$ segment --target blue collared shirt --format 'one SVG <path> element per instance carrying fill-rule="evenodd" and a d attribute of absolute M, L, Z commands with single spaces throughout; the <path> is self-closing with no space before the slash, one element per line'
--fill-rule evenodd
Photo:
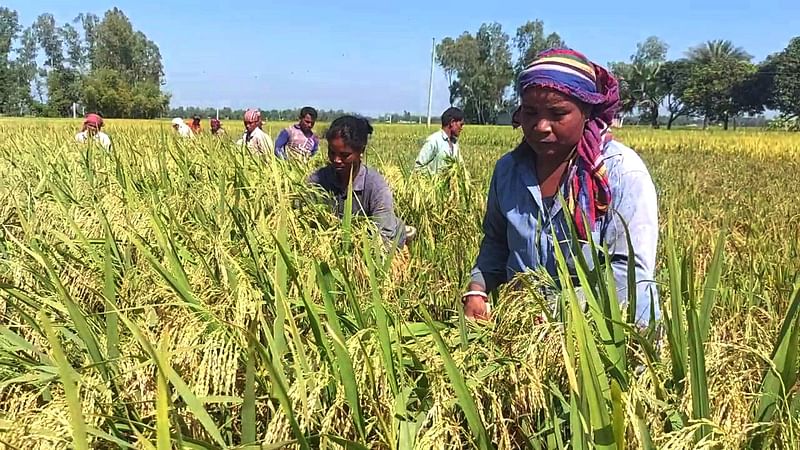
<path fill-rule="evenodd" d="M 575 270 L 567 221 L 572 219 L 571 214 L 565 214 L 560 201 L 549 202 L 542 197 L 536 173 L 534 154 L 528 145 L 522 145 L 504 155 L 496 164 L 489 189 L 486 214 L 483 222 L 484 235 L 477 260 L 472 272 L 472 281 L 484 286 L 487 292 L 508 281 L 517 273 L 532 269 L 544 269 L 557 281 L 554 234 L 566 259 L 574 280 Z M 604 163 L 607 168 L 612 197 L 610 212 L 598 219 L 592 235 L 593 241 L 600 246 L 607 245 L 620 301 L 627 302 L 627 268 L 629 257 L 624 223 L 628 226 L 633 252 L 637 291 L 636 323 L 645 326 L 649 323 L 651 298 L 655 307 L 654 316 L 659 319 L 658 296 L 654 278 L 658 232 L 657 198 L 655 187 L 644 163 L 635 151 L 614 140 L 607 142 L 604 152 Z M 593 262 L 588 244 L 582 244 L 581 250 L 591 267 Z M 568 189 L 565 183 L 560 190 L 566 199 Z"/>

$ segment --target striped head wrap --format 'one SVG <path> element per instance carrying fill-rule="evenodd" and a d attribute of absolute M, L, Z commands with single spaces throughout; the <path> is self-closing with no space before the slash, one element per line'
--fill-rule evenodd
<path fill-rule="evenodd" d="M 256 109 L 249 109 L 245 112 L 244 117 L 244 121 L 245 123 L 249 123 L 260 122 L 261 120 L 261 114 L 260 110 Z"/>
<path fill-rule="evenodd" d="M 611 192 L 606 169 L 603 160 L 603 149 L 612 138 L 609 127 L 619 107 L 619 93 L 617 80 L 604 68 L 591 62 L 581 53 L 567 49 L 553 49 L 540 53 L 518 76 L 517 88 L 520 95 L 527 89 L 535 86 L 554 90 L 592 107 L 581 138 L 576 147 L 574 166 L 569 183 L 568 205 L 574 216 L 579 238 L 586 239 L 589 232 L 593 231 L 597 220 L 608 212 L 611 202 Z M 590 230 L 585 229 L 588 222 Z"/>

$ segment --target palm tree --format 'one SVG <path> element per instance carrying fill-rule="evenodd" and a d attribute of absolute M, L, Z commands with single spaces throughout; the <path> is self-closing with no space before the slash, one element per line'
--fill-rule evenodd
<path fill-rule="evenodd" d="M 742 61 L 750 61 L 753 56 L 749 54 L 741 47 L 737 47 L 729 40 L 711 40 L 690 49 L 686 52 L 687 58 L 693 62 L 707 63 L 713 61 L 726 59 L 730 59 Z"/>

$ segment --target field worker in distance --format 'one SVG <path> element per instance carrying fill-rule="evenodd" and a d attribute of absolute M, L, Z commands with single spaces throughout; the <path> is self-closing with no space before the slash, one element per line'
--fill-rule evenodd
<path fill-rule="evenodd" d="M 75 141 L 82 143 L 93 141 L 98 143 L 107 150 L 111 148 L 112 143 L 108 135 L 101 131 L 104 124 L 102 117 L 97 114 L 91 113 L 86 115 L 80 132 L 75 135 Z"/>
<path fill-rule="evenodd" d="M 179 117 L 177 117 L 172 119 L 172 127 L 178 135 L 178 136 L 186 138 L 193 138 L 193 133 L 189 126 Z"/>
<path fill-rule="evenodd" d="M 458 139 L 463 128 L 465 115 L 459 108 L 451 107 L 444 111 L 441 117 L 441 130 L 437 131 L 428 137 L 425 142 L 419 153 L 415 163 L 415 170 L 423 171 L 432 174 L 438 173 L 454 161 L 461 162 L 462 160 L 459 150 Z"/>
<path fill-rule="evenodd" d="M 199 115 L 194 115 L 192 121 L 189 125 L 190 128 L 194 134 L 200 134 L 202 130 L 201 123 L 201 119 Z"/>
<path fill-rule="evenodd" d="M 317 117 L 317 112 L 314 108 L 306 106 L 302 108 L 299 115 L 299 122 L 281 131 L 275 142 L 275 154 L 278 158 L 285 159 L 292 159 L 297 158 L 306 160 L 313 156 L 317 153 L 319 145 L 319 138 L 314 134 L 313 130 Z"/>
<path fill-rule="evenodd" d="M 658 296 L 654 280 L 658 227 L 656 190 L 645 164 L 633 150 L 613 139 L 609 127 L 620 102 L 617 80 L 603 68 L 573 50 L 553 49 L 540 54 L 518 76 L 517 87 L 521 103 L 513 117 L 514 126 L 522 128 L 524 139 L 515 149 L 501 157 L 495 166 L 489 189 L 483 228 L 484 234 L 467 292 L 462 298 L 465 315 L 471 318 L 488 318 L 487 293 L 508 281 L 517 273 L 532 269 L 544 268 L 557 281 L 556 245 L 560 246 L 575 282 L 575 265 L 570 252 L 590 255 L 587 240 L 589 234 L 597 245 L 607 246 L 620 302 L 627 303 L 628 261 L 632 259 L 635 266 L 636 326 L 647 327 L 651 313 L 651 302 L 655 305 L 654 318 L 659 319 Z M 571 237 L 568 220 L 575 226 L 581 248 L 571 249 Z M 633 253 L 628 252 L 625 223 L 629 230 Z M 559 194 L 565 199 L 566 205 L 559 201 Z M 586 256 L 591 266 L 592 256 Z"/>
<path fill-rule="evenodd" d="M 333 212 L 341 218 L 344 214 L 344 210 L 348 188 L 352 181 L 353 200 L 351 213 L 371 218 L 377 226 L 382 237 L 387 244 L 397 241 L 401 249 L 406 243 L 406 233 L 404 224 L 396 215 L 394 210 L 392 192 L 382 175 L 372 168 L 362 163 L 362 157 L 373 129 L 366 118 L 346 115 L 333 120 L 325 136 L 328 146 L 328 154 L 329 164 L 314 172 L 309 178 L 309 182 L 319 186 L 333 195 Z"/>
<path fill-rule="evenodd" d="M 240 140 L 237 141 L 237 145 L 245 145 L 254 153 L 261 155 L 265 155 L 273 153 L 273 142 L 269 135 L 261 129 L 262 124 L 261 113 L 258 109 L 248 109 L 244 115 L 244 120 L 245 132 Z"/>
<path fill-rule="evenodd" d="M 224 136 L 226 133 L 224 129 L 221 124 L 220 120 L 215 118 L 211 118 L 213 119 L 210 119 L 210 130 L 213 136 Z"/>

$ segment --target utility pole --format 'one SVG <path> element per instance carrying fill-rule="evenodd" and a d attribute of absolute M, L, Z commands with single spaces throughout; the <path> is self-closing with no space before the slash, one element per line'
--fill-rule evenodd
<path fill-rule="evenodd" d="M 428 109 L 427 112 L 427 127 L 430 127 L 431 123 L 432 102 L 433 98 L 433 81 L 434 75 L 435 53 L 435 38 L 432 38 L 431 64 L 430 70 L 429 87 Z"/>

